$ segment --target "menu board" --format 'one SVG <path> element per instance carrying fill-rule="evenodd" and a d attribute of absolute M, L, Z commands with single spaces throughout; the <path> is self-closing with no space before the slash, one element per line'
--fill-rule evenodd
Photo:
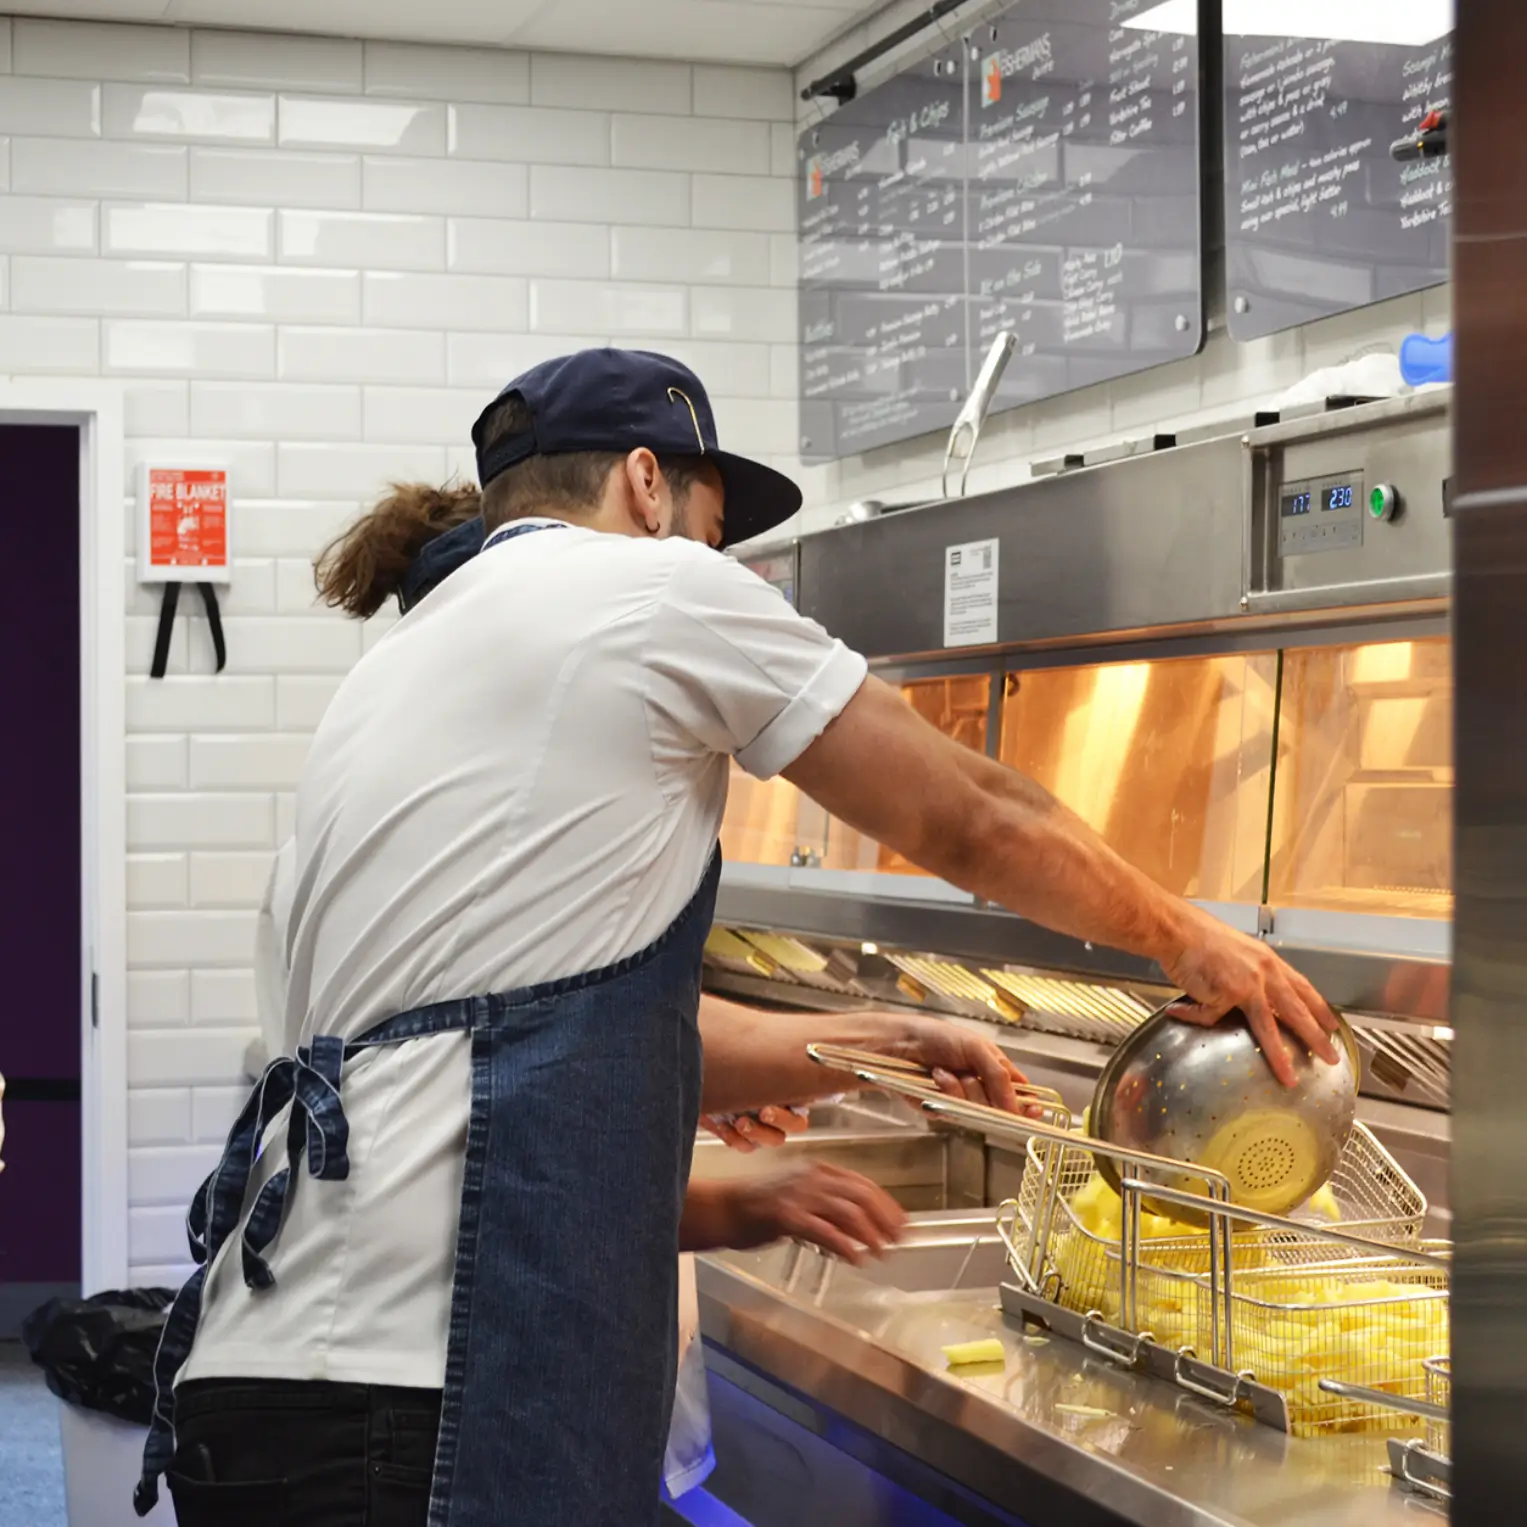
<path fill-rule="evenodd" d="M 997 331 L 1011 327 L 1019 341 L 994 407 L 1015 406 L 1193 354 L 1202 341 L 1198 64 L 1196 36 L 1147 30 L 1131 23 L 1153 0 L 1023 0 L 977 31 L 969 46 L 952 46 L 851 102 L 800 137 L 802 456 L 828 460 L 951 426 Z"/>
<path fill-rule="evenodd" d="M 801 135 L 799 205 L 803 458 L 830 459 L 951 425 L 970 384 L 966 324 L 964 140 L 966 104 L 963 52 L 958 46 L 846 104 L 822 125 Z"/>
<path fill-rule="evenodd" d="M 1017 348 L 997 396 L 997 407 L 1026 403 L 1193 355 L 1202 343 L 1198 50 L 1196 35 L 1145 30 L 1130 24 L 1147 0 L 1031 0 L 1006 12 L 982 37 L 972 90 L 970 163 L 972 350 L 977 363 L 998 331 L 1016 332 Z"/>
<path fill-rule="evenodd" d="M 1453 60 L 1451 32 L 1404 44 L 1331 38 L 1234 35 L 1225 35 L 1224 139 L 1228 324 L 1232 337 L 1246 340 L 1447 281 L 1452 201 L 1451 161 L 1446 157 L 1398 163 L 1391 155 L 1391 144 L 1417 128 L 1428 110 L 1450 106 Z"/>

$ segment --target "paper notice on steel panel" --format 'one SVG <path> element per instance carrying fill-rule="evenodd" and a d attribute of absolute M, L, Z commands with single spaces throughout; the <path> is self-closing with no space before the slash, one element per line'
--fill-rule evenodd
<path fill-rule="evenodd" d="M 944 647 L 956 647 L 996 643 L 998 639 L 998 540 L 992 539 L 947 548 L 945 556 L 944 605 Z"/>

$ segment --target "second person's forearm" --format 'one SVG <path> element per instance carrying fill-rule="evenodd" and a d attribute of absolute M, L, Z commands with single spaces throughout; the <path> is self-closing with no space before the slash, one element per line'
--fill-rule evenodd
<path fill-rule="evenodd" d="M 702 1112 L 727 1113 L 773 1105 L 805 1104 L 842 1091 L 852 1079 L 816 1064 L 806 1052 L 811 1043 L 832 1043 L 852 1047 L 904 1038 L 913 1023 L 882 1013 L 838 1013 L 798 1014 L 764 1011 L 705 993 L 701 999 L 700 1026 L 706 1052 Z"/>
<path fill-rule="evenodd" d="M 726 1180 L 692 1179 L 689 1184 L 682 1213 L 679 1236 L 680 1252 L 702 1252 L 725 1247 L 734 1236 L 735 1211 L 732 1201 L 734 1187 Z"/>

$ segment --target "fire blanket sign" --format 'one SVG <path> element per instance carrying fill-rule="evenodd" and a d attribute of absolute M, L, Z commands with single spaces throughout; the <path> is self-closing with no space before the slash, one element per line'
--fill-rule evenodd
<path fill-rule="evenodd" d="M 182 581 L 196 583 L 206 613 L 218 672 L 226 665 L 226 646 L 215 586 L 231 580 L 229 480 L 226 464 L 145 461 L 138 474 L 138 574 L 140 582 L 164 585 L 151 677 L 162 678 L 167 668 L 171 640 Z"/>
<path fill-rule="evenodd" d="M 175 581 L 178 575 L 228 577 L 227 476 L 224 470 L 153 467 L 147 472 L 150 581 Z"/>

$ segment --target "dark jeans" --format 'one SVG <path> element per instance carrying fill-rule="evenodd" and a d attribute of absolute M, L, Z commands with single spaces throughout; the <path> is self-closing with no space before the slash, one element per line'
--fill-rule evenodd
<path fill-rule="evenodd" d="M 441 1406 L 440 1391 L 346 1384 L 239 1379 L 192 1382 L 177 1389 L 175 1458 L 168 1477 L 179 1527 L 425 1527 Z"/>

